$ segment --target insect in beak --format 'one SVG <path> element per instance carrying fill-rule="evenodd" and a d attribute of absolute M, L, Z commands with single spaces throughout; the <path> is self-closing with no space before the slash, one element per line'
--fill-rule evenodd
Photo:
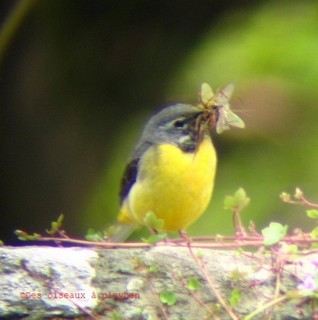
<path fill-rule="evenodd" d="M 245 127 L 243 120 L 238 116 L 230 109 L 230 105 L 229 101 L 232 95 L 234 90 L 234 84 L 229 84 L 223 88 L 217 90 L 215 94 L 213 92 L 211 88 L 206 82 L 201 85 L 201 90 L 199 94 L 199 100 L 198 107 L 203 109 L 203 113 L 198 117 L 198 128 L 199 132 L 204 129 L 209 129 L 216 125 L 216 132 L 220 134 L 224 131 L 230 129 L 230 126 L 241 128 Z"/>

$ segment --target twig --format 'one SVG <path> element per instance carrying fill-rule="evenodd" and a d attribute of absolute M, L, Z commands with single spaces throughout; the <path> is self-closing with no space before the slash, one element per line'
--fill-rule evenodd
<path fill-rule="evenodd" d="M 158 305 L 164 317 L 164 319 L 168 320 L 169 318 L 166 310 L 159 298 L 159 296 L 155 289 L 151 280 L 149 277 L 147 277 L 148 283 L 151 291 L 154 297 L 156 298 L 157 302 Z"/>
<path fill-rule="evenodd" d="M 189 290 L 191 295 L 196 302 L 206 310 L 208 315 L 210 316 L 212 320 L 220 320 L 219 317 L 216 316 L 211 308 L 210 308 L 203 302 L 199 296 L 198 292 L 190 290 L 187 288 L 187 284 L 184 278 L 179 279 L 175 277 L 175 275 L 176 274 L 172 273 L 172 276 L 177 280 L 181 281 L 182 286 L 188 290 Z"/>
<path fill-rule="evenodd" d="M 210 288 L 218 300 L 218 301 L 224 308 L 233 320 L 239 320 L 239 319 L 235 314 L 232 309 L 224 300 L 222 296 L 214 285 L 208 273 L 205 268 L 204 264 L 197 257 L 193 252 L 191 243 L 189 240 L 188 244 L 188 248 L 191 255 L 194 260 L 204 275 L 207 281 Z"/>
<path fill-rule="evenodd" d="M 262 305 L 258 308 L 256 309 L 243 319 L 245 320 L 249 320 L 251 319 L 258 314 L 268 308 L 272 306 L 285 300 L 289 299 L 290 298 L 285 295 L 275 300 L 273 300 L 267 303 Z"/>
<path fill-rule="evenodd" d="M 238 239 L 235 237 L 224 237 L 222 242 L 219 241 L 217 237 L 209 237 L 191 238 L 191 245 L 193 248 L 220 249 L 233 249 L 245 247 L 259 247 L 263 246 L 263 236 L 245 236 Z M 106 249 L 125 248 L 149 248 L 155 245 L 142 242 L 129 242 L 125 243 L 105 242 L 90 241 L 86 240 L 62 237 L 40 237 L 34 241 L 49 242 L 75 244 L 85 246 L 101 247 Z M 280 243 L 292 244 L 296 243 L 299 245 L 308 245 L 314 243 L 318 243 L 318 239 L 313 239 L 309 237 L 305 237 L 303 236 L 286 236 Z M 155 246 L 165 246 L 188 247 L 188 244 L 182 239 L 172 239 L 168 243 L 164 241 L 156 243 Z"/>

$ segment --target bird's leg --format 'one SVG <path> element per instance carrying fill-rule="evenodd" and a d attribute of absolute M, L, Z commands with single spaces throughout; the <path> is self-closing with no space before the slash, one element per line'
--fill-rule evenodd
<path fill-rule="evenodd" d="M 189 248 L 191 241 L 191 240 L 189 236 L 185 230 L 179 230 L 179 234 L 182 239 L 183 239 Z"/>

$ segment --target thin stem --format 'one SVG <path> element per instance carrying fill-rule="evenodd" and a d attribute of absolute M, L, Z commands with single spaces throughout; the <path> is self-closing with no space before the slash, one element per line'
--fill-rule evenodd
<path fill-rule="evenodd" d="M 284 202 L 290 204 L 294 204 L 306 206 L 312 208 L 318 209 L 318 204 L 316 203 L 311 202 L 306 199 L 305 197 L 301 197 L 299 201 L 298 199 L 297 201 L 289 199 L 283 200 Z"/>
<path fill-rule="evenodd" d="M 235 229 L 235 233 L 237 236 L 242 237 L 246 236 L 245 228 L 244 227 L 241 219 L 240 212 L 240 211 L 236 209 L 233 213 L 233 224 Z"/>
<path fill-rule="evenodd" d="M 166 310 L 164 305 L 162 303 L 157 292 L 156 291 L 150 278 L 148 276 L 148 284 L 151 292 L 153 296 L 157 300 L 157 304 L 159 307 L 163 315 L 164 319 L 168 320 L 169 318 Z"/>
<path fill-rule="evenodd" d="M 258 308 L 254 310 L 254 311 L 244 318 L 244 320 L 249 320 L 251 319 L 258 314 L 268 308 L 272 306 L 285 300 L 289 299 L 290 298 L 285 295 L 277 299 L 271 301 L 267 303 L 262 305 Z"/>
<path fill-rule="evenodd" d="M 302 197 L 301 199 L 303 204 L 309 207 L 313 208 L 318 209 L 318 204 L 316 203 L 311 202 L 306 199 L 307 198 Z"/>
<path fill-rule="evenodd" d="M 232 309 L 224 300 L 222 296 L 219 292 L 218 290 L 213 283 L 208 273 L 205 268 L 204 264 L 197 257 L 194 253 L 192 249 L 190 241 L 188 243 L 188 248 L 191 255 L 194 260 L 204 275 L 207 282 L 212 291 L 216 297 L 218 301 L 228 313 L 232 320 L 239 320 L 239 319 L 235 314 Z"/>
<path fill-rule="evenodd" d="M 201 238 L 195 239 L 197 238 L 191 238 L 191 245 L 193 248 L 212 249 L 235 249 L 245 247 L 259 247 L 263 246 L 263 237 L 247 237 L 242 237 L 239 241 L 235 240 L 235 237 L 227 237 L 228 242 L 221 242 L 215 241 L 211 236 L 211 240 L 206 240 L 203 242 Z M 35 240 L 35 241 L 63 243 L 71 243 L 81 245 L 102 247 L 105 248 L 142 248 L 154 246 L 154 245 L 142 242 L 129 242 L 125 243 L 105 242 L 98 242 L 78 239 L 61 237 L 41 237 Z M 307 245 L 318 242 L 318 239 L 313 239 L 296 236 L 288 236 L 283 240 L 281 240 L 281 243 L 294 244 L 294 243 Z M 155 246 L 167 246 L 184 247 L 188 247 L 188 244 L 184 242 L 184 239 L 177 239 L 171 240 L 167 243 L 165 241 L 156 243 Z"/>

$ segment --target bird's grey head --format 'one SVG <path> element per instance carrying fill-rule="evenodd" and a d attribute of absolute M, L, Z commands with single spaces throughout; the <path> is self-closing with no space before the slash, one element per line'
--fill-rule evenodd
<path fill-rule="evenodd" d="M 147 123 L 139 141 L 139 145 L 146 143 L 150 145 L 165 143 L 170 143 L 179 146 L 184 152 L 193 152 L 196 148 L 198 141 L 198 137 L 195 129 L 196 119 L 203 111 L 197 107 L 186 104 L 176 104 L 163 109 L 152 117 Z"/>

